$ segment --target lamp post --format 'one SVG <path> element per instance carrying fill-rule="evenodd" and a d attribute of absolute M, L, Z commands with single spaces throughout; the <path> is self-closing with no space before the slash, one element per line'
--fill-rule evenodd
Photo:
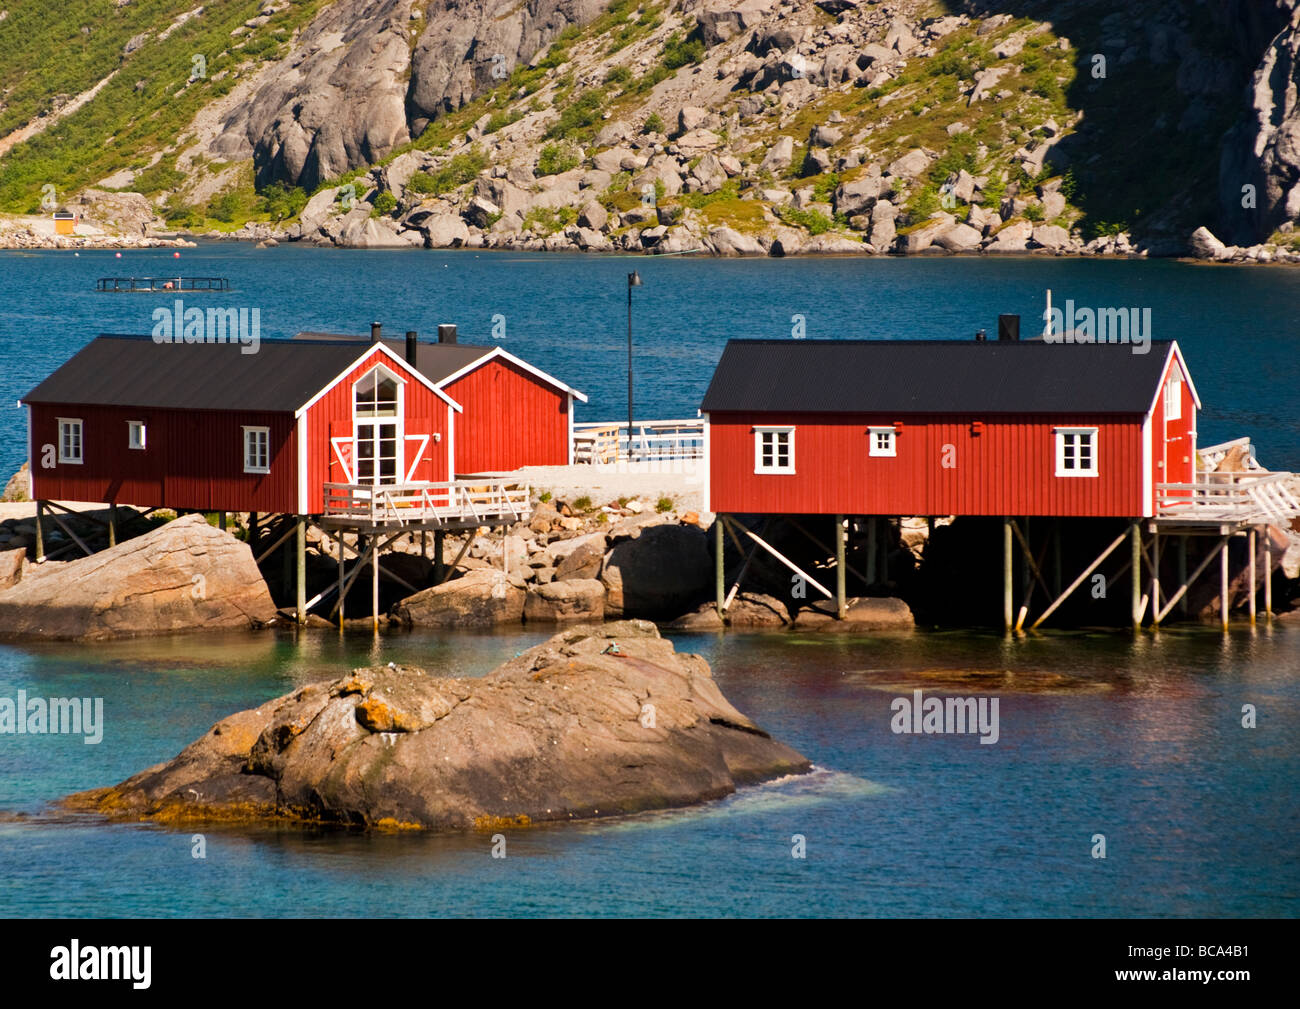
<path fill-rule="evenodd" d="M 634 271 L 628 274 L 628 340 L 627 344 L 628 358 L 628 461 L 632 462 L 633 432 L 633 375 L 632 352 L 632 288 L 642 286 L 642 282 L 638 272 Z"/>

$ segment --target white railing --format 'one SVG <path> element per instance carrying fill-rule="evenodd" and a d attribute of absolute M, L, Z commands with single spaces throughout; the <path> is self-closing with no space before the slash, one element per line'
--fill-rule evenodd
<path fill-rule="evenodd" d="M 704 425 L 702 420 L 655 420 L 634 423 L 630 445 L 627 422 L 587 422 L 574 425 L 574 462 L 581 464 L 597 464 L 624 461 L 703 459 L 704 453 Z"/>
<path fill-rule="evenodd" d="M 521 521 L 531 513 L 530 487 L 527 483 L 506 479 L 483 478 L 457 481 L 382 485 L 331 483 L 324 484 L 324 517 L 372 525 L 419 523 L 430 524 L 492 524 L 504 521 Z"/>
<path fill-rule="evenodd" d="M 1265 468 L 1260 465 L 1255 456 L 1254 448 L 1250 437 L 1246 436 L 1210 446 L 1198 447 L 1197 453 L 1206 473 L 1213 472 L 1229 453 L 1233 449 L 1239 447 L 1245 449 L 1244 464 L 1245 470 L 1255 472 L 1263 472 Z"/>
<path fill-rule="evenodd" d="M 1290 472 L 1253 471 L 1200 473 L 1194 483 L 1157 483 L 1158 513 L 1160 517 L 1213 521 L 1264 521 L 1283 524 L 1300 515 L 1300 502 L 1289 486 L 1294 477 Z"/>

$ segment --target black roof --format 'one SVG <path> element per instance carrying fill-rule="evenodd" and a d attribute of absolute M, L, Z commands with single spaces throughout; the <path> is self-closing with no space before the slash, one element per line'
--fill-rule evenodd
<path fill-rule="evenodd" d="M 497 348 L 479 345 L 418 341 L 417 362 L 418 370 L 433 383 L 437 384 Z M 294 342 L 315 342 L 350 343 L 359 346 L 370 344 L 370 337 L 347 334 L 304 332 L 294 336 Z M 405 360 L 406 340 L 385 338 L 381 342 L 398 357 Z"/>
<path fill-rule="evenodd" d="M 1041 341 L 905 340 L 732 340 L 727 343 L 702 404 L 702 412 L 950 413 L 961 414 L 1031 413 L 1090 413 L 1145 414 L 1156 396 L 1171 341 L 1152 341 L 1146 354 L 1135 353 L 1135 345 L 1046 343 Z"/>
<path fill-rule="evenodd" d="M 22 399 L 28 403 L 104 405 L 203 410 L 252 410 L 278 412 L 295 412 L 363 354 L 367 341 L 292 339 L 261 339 L 256 353 L 245 354 L 238 343 L 157 344 L 149 335 L 102 335 L 93 340 Z M 472 348 L 476 358 L 486 354 L 489 348 Z M 421 345 L 422 357 L 430 349 Z"/>

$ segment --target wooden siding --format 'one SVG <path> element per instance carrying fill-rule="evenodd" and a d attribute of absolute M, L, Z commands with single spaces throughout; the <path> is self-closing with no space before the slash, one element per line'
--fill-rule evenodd
<path fill-rule="evenodd" d="M 1035 415 L 962 418 L 940 415 L 883 416 L 879 415 L 715 413 L 710 416 L 710 506 L 713 511 L 736 513 L 801 514 L 1138 516 L 1143 512 L 1141 417 L 1053 416 Z M 1054 426 L 1098 427 L 1098 477 L 1056 477 Z M 795 426 L 795 474 L 754 474 L 754 426 Z M 868 453 L 868 426 L 891 426 L 902 421 L 895 457 L 871 457 Z M 974 434 L 972 421 L 983 422 L 983 433 Z"/>
<path fill-rule="evenodd" d="M 30 407 L 33 495 L 36 499 L 103 502 L 184 509 L 294 512 L 296 438 L 292 414 L 224 411 L 189 411 L 70 405 L 35 404 Z M 243 429 L 245 425 L 270 428 L 270 474 L 243 473 Z M 83 419 L 83 464 L 57 463 L 58 417 Z M 128 448 L 128 421 L 143 420 L 146 424 L 146 449 L 136 450 Z M 42 465 L 45 445 L 54 446 L 54 468 L 46 469 Z"/>
<path fill-rule="evenodd" d="M 513 363 L 494 358 L 444 387 L 445 391 L 465 409 L 457 418 L 455 453 L 455 469 L 457 473 L 503 472 L 534 465 L 565 465 L 568 461 L 568 395 Z"/>
<path fill-rule="evenodd" d="M 402 401 L 404 431 L 401 478 L 404 482 L 408 474 L 416 481 L 444 481 L 450 479 L 449 456 L 453 411 L 446 401 L 416 378 L 403 362 L 397 361 L 377 349 L 328 389 L 307 411 L 307 489 L 309 514 L 320 514 L 324 508 L 323 484 L 350 482 L 331 446 L 331 437 L 353 436 L 353 407 L 354 385 L 380 363 L 405 380 Z M 424 435 L 430 436 L 418 466 L 411 472 L 414 456 Z M 355 478 L 355 452 L 351 478 Z"/>
<path fill-rule="evenodd" d="M 1155 514 L 1155 502 L 1159 495 L 1158 484 L 1163 483 L 1190 483 L 1195 481 L 1195 405 L 1187 375 L 1182 372 L 1176 356 L 1171 355 L 1156 401 L 1150 426 L 1151 454 L 1150 458 L 1152 507 L 1149 514 Z M 1182 377 L 1180 418 L 1165 422 L 1165 388 L 1176 375 Z"/>

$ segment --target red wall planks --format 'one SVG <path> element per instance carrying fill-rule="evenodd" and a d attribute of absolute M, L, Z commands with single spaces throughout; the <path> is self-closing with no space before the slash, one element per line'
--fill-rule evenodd
<path fill-rule="evenodd" d="M 565 465 L 569 459 L 568 395 L 507 360 L 495 358 L 444 387 L 448 395 L 464 407 L 464 413 L 457 416 L 455 469 L 458 474 L 506 471 L 529 465 Z"/>

